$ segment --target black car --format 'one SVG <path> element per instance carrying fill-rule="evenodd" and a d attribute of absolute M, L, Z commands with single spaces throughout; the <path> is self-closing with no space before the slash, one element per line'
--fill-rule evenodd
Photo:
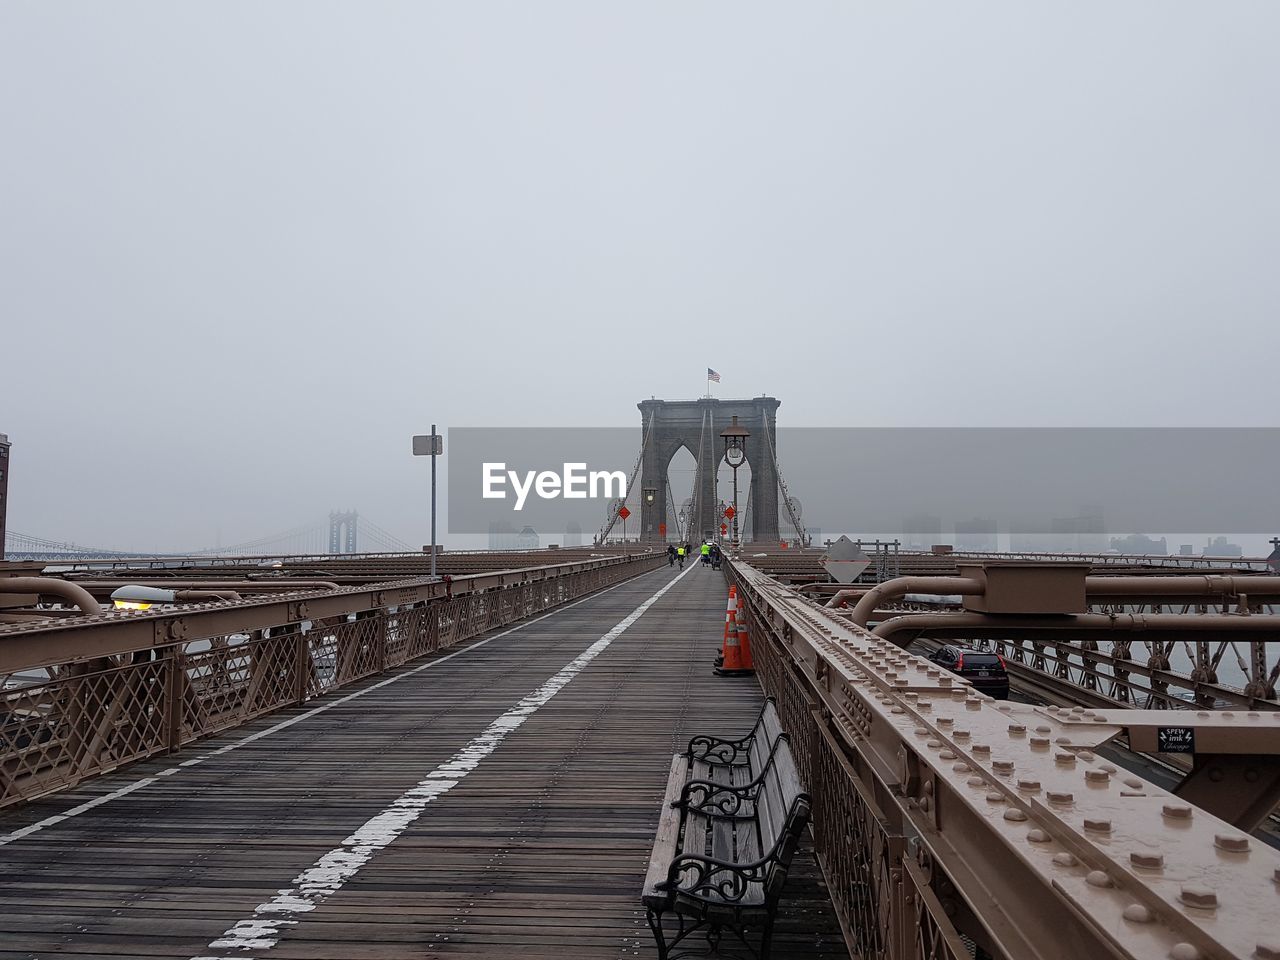
<path fill-rule="evenodd" d="M 997 654 L 953 645 L 946 645 L 927 658 L 934 663 L 968 680 L 975 689 L 996 699 L 1005 700 L 1009 698 L 1009 678 L 1003 658 Z"/>

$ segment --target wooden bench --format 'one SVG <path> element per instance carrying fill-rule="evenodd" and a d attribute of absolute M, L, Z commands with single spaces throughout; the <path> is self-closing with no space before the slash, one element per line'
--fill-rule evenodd
<path fill-rule="evenodd" d="M 751 734 L 735 740 L 695 736 L 686 752 L 673 757 L 663 808 L 642 896 L 661 960 L 716 951 L 726 931 L 762 960 L 769 955 L 776 910 L 794 853 L 809 817 L 810 799 L 801 783 L 786 735 L 780 731 L 772 704 L 767 702 Z M 695 945 L 688 938 L 701 931 L 708 943 Z M 751 947 L 750 934 L 759 929 L 760 949 Z"/>

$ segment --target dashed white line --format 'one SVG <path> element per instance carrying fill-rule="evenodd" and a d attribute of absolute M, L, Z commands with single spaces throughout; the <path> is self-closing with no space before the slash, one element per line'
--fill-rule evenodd
<path fill-rule="evenodd" d="M 265 729 L 157 772 L 62 812 L 0 836 L 0 847 L 61 823 L 158 782 L 179 772 L 273 735 L 320 714 L 472 651 L 517 631 L 593 599 L 633 581 L 627 580 L 557 608 L 464 648 L 320 705 Z"/>
<path fill-rule="evenodd" d="M 421 816 L 428 804 L 448 792 L 529 718 L 564 687 L 692 569 L 692 565 L 661 588 L 563 668 L 493 721 L 486 729 L 360 827 L 356 831 L 295 878 L 292 886 L 278 891 L 277 896 L 257 906 L 252 917 L 238 922 L 208 946 L 217 953 L 199 955 L 191 960 L 223 960 L 228 954 L 250 960 L 243 951 L 266 951 L 277 945 L 284 930 L 299 923 L 297 916 L 312 911 L 343 887 L 368 861 L 394 841 Z"/>

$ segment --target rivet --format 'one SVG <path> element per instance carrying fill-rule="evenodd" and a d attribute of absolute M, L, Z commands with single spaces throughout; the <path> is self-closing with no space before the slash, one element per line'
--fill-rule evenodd
<path fill-rule="evenodd" d="M 1061 708 L 1056 705 L 1052 705 L 1047 708 L 1048 712 L 1053 713 L 1060 712 Z"/>
<path fill-rule="evenodd" d="M 1027 832 L 1027 838 L 1029 842 L 1038 843 L 1045 843 L 1050 841 L 1050 837 L 1047 832 L 1039 828 L 1033 828 Z"/>
<path fill-rule="evenodd" d="M 996 760 L 992 762 L 992 767 L 995 772 L 1001 774 L 1011 774 L 1014 769 L 1014 765 L 1012 761 L 1006 760 Z"/>
<path fill-rule="evenodd" d="M 927 813 L 931 811 L 931 801 L 929 797 L 925 797 L 920 801 L 919 806 L 922 812 Z"/>
<path fill-rule="evenodd" d="M 905 709 L 899 706 L 892 707 L 890 713 L 898 715 L 905 713 Z"/>
<path fill-rule="evenodd" d="M 1153 919 L 1151 911 L 1145 905 L 1134 903 L 1125 907 L 1123 914 L 1124 919 L 1137 923 L 1148 923 Z"/>
<path fill-rule="evenodd" d="M 1109 763 L 1100 764 L 1100 768 L 1110 774 L 1116 774 L 1118 769 L 1115 765 Z"/>
<path fill-rule="evenodd" d="M 1071 738 L 1066 736 L 1060 736 L 1056 738 L 1054 742 L 1060 745 L 1071 745 Z"/>
<path fill-rule="evenodd" d="M 1193 944 L 1181 942 L 1174 945 L 1170 952 L 1170 957 L 1174 960 L 1200 960 L 1201 955 L 1199 950 Z"/>
<path fill-rule="evenodd" d="M 1082 750 L 1078 752 L 1079 758 L 1087 762 L 1092 762 L 1095 758 L 1095 754 L 1087 750 Z"/>
<path fill-rule="evenodd" d="M 1180 898 L 1183 903 L 1189 906 L 1205 909 L 1214 909 L 1217 905 L 1217 895 L 1211 888 L 1199 885 L 1184 885 L 1181 889 Z"/>
<path fill-rule="evenodd" d="M 1131 776 L 1125 778 L 1123 782 L 1126 786 L 1137 789 L 1145 788 L 1145 782 L 1139 778 Z"/>
<path fill-rule="evenodd" d="M 964 688 L 960 687 L 953 689 L 951 698 L 955 701 L 961 701 L 967 699 L 967 693 Z"/>
<path fill-rule="evenodd" d="M 1074 855 L 1064 851 L 1054 855 L 1053 862 L 1059 866 L 1068 867 L 1076 865 L 1077 861 Z"/>
<path fill-rule="evenodd" d="M 1254 953 L 1257 960 L 1280 960 L 1280 938 L 1267 941 L 1261 941 L 1257 943 Z"/>
<path fill-rule="evenodd" d="M 939 755 L 941 759 L 946 760 L 953 760 L 957 757 L 953 750 L 943 750 Z"/>
<path fill-rule="evenodd" d="M 969 772 L 970 768 L 967 763 L 960 762 L 955 764 L 952 768 L 954 772 L 961 773 Z"/>
<path fill-rule="evenodd" d="M 995 803 L 1004 801 L 1005 797 L 1002 793 L 993 790 L 987 793 L 986 798 L 989 802 Z"/>
<path fill-rule="evenodd" d="M 1106 723 L 1107 721 L 1105 717 L 1101 716 L 1095 716 L 1091 718 L 1092 722 L 1097 723 Z"/>
<path fill-rule="evenodd" d="M 937 721 L 938 725 L 944 727 L 951 727 L 954 722 L 953 718 L 947 717 L 940 717 Z"/>
<path fill-rule="evenodd" d="M 1073 802 L 1073 793 L 1066 791 L 1047 791 L 1046 796 L 1047 800 L 1052 803 L 1063 804 L 1069 804 Z"/>
<path fill-rule="evenodd" d="M 1192 816 L 1192 810 L 1190 806 L 1186 804 L 1176 803 L 1171 802 L 1163 804 L 1162 811 L 1163 816 L 1172 819 L 1190 819 Z"/>
<path fill-rule="evenodd" d="M 929 732 L 927 728 L 922 727 L 918 727 L 913 730 L 914 736 L 921 737 L 928 736 Z"/>
<path fill-rule="evenodd" d="M 1070 751 L 1060 751 L 1055 752 L 1055 762 L 1062 765 L 1074 765 L 1076 759 L 1075 754 Z"/>
<path fill-rule="evenodd" d="M 1214 841 L 1215 847 L 1224 851 L 1236 853 L 1248 852 L 1250 845 L 1249 839 L 1245 836 L 1233 834 L 1216 834 Z"/>
<path fill-rule="evenodd" d="M 1030 738 L 1030 745 L 1032 749 L 1042 750 L 1046 750 L 1049 748 L 1050 742 L 1048 738 L 1044 737 L 1036 737 L 1034 736 Z"/>
<path fill-rule="evenodd" d="M 1197 717 L 1202 719 L 1206 719 L 1210 717 L 1210 713 L 1205 711 L 1197 711 Z"/>
<path fill-rule="evenodd" d="M 1038 792 L 1041 786 L 1039 780 L 1023 778 L 1018 780 L 1018 789 L 1030 792 Z"/>
<path fill-rule="evenodd" d="M 1008 703 L 1000 703 L 997 705 L 997 709 L 1003 712 L 1010 712 L 1012 709 L 1012 705 Z"/>
<path fill-rule="evenodd" d="M 1093 870 L 1088 873 L 1086 877 L 1086 882 L 1092 886 L 1104 888 L 1112 886 L 1112 882 L 1108 875 L 1102 870 Z"/>
<path fill-rule="evenodd" d="M 1103 818 L 1084 818 L 1084 830 L 1102 833 L 1108 833 L 1112 830 L 1111 820 Z"/>
<path fill-rule="evenodd" d="M 1162 854 L 1143 851 L 1135 851 L 1130 853 L 1130 860 L 1133 866 L 1149 869 L 1159 869 L 1163 867 L 1163 858 Z"/>
<path fill-rule="evenodd" d="M 1016 736 L 1020 736 L 1026 733 L 1026 729 L 1025 725 L 1016 723 L 1013 723 L 1008 726 L 1009 735 Z"/>
<path fill-rule="evenodd" d="M 1089 769 L 1085 770 L 1085 781 L 1095 784 L 1105 784 L 1109 782 L 1110 778 L 1110 774 L 1105 771 L 1100 769 Z"/>
<path fill-rule="evenodd" d="M 953 736 L 958 740 L 968 740 L 970 736 L 970 732 L 966 729 L 962 728 L 957 728 L 954 732 Z"/>
<path fill-rule="evenodd" d="M 968 699 L 966 702 L 966 710 L 976 711 L 981 709 L 981 701 L 977 699 Z"/>
<path fill-rule="evenodd" d="M 1020 822 L 1027 820 L 1027 815 L 1020 809 L 1011 807 L 1004 812 L 1004 819 L 1013 822 Z"/>
<path fill-rule="evenodd" d="M 986 781 L 980 776 L 972 776 L 966 781 L 969 786 L 974 787 L 983 787 L 986 785 Z"/>
<path fill-rule="evenodd" d="M 942 741 L 935 738 L 930 738 L 927 742 L 927 746 L 934 749 L 939 749 L 942 745 Z"/>
<path fill-rule="evenodd" d="M 972 747 L 973 753 L 990 754 L 990 746 L 986 744 L 975 743 Z"/>
<path fill-rule="evenodd" d="M 1046 724 L 1040 724 L 1035 727 L 1035 731 L 1038 733 L 1042 733 L 1046 734 L 1051 732 L 1052 728 Z"/>

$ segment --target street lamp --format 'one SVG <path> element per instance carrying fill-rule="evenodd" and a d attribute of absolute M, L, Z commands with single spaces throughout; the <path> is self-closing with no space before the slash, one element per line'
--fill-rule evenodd
<path fill-rule="evenodd" d="M 648 540 L 652 542 L 653 536 L 653 505 L 656 499 L 657 491 L 656 487 L 644 487 L 643 493 L 646 509 L 644 511 L 648 518 L 648 526 L 646 532 Z"/>
<path fill-rule="evenodd" d="M 737 469 L 746 461 L 745 441 L 750 435 L 748 430 L 738 424 L 738 417 L 733 415 L 731 424 L 720 433 L 725 445 L 724 461 L 731 468 L 733 475 L 733 490 L 732 545 L 736 551 L 739 545 L 738 500 Z"/>

